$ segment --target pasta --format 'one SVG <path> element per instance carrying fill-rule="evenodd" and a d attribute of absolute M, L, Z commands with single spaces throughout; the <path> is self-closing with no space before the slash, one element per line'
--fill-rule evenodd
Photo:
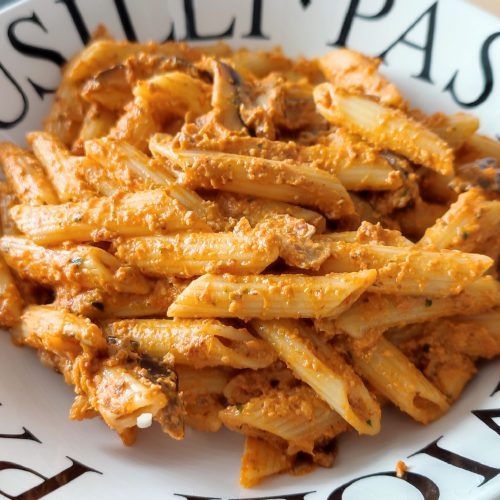
<path fill-rule="evenodd" d="M 245 435 L 240 481 L 247 488 L 275 474 L 335 465 L 337 437 L 346 431 L 375 436 L 380 431 L 383 406 L 392 405 L 424 425 L 444 415 L 479 368 L 478 360 L 500 356 L 500 143 L 479 133 L 479 120 L 465 113 L 428 115 L 412 107 L 396 86 L 378 72 L 379 61 L 343 47 L 314 60 L 292 60 L 279 51 L 232 50 L 224 44 L 192 47 L 184 43 L 133 43 L 115 40 L 101 29 L 86 48 L 68 62 L 42 130 L 27 134 L 27 149 L 11 143 L 0 143 L 0 164 L 6 180 L 0 183 L 0 326 L 10 329 L 14 343 L 35 349 L 44 364 L 62 374 L 76 392 L 69 418 L 79 420 L 98 416 L 130 446 L 141 428 L 156 424 L 173 439 L 183 439 L 186 427 L 214 433 L 225 427 Z"/>

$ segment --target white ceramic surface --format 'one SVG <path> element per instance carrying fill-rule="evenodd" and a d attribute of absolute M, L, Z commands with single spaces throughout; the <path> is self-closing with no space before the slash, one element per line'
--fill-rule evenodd
<path fill-rule="evenodd" d="M 43 367 L 33 352 L 12 346 L 7 335 L 0 336 L 0 497 L 28 500 L 48 493 L 50 499 L 117 499 L 244 498 L 302 500 L 439 499 L 500 499 L 500 361 L 486 364 L 447 416 L 424 428 L 394 410 L 384 410 L 381 434 L 373 438 L 351 435 L 340 437 L 338 461 L 333 469 L 320 469 L 304 477 L 278 476 L 251 490 L 243 490 L 237 485 L 243 437 L 225 431 L 214 435 L 190 432 L 182 443 L 171 440 L 154 427 L 140 432 L 136 446 L 127 449 L 101 421 L 70 422 L 66 417 L 72 400 L 72 391 L 59 376 Z M 372 55 L 380 55 L 398 39 L 402 39 L 388 52 L 383 69 L 415 104 L 428 111 L 465 109 L 482 118 L 483 130 L 500 138 L 500 21 L 458 0 L 181 0 L 78 0 L 28 0 L 0 12 L 0 138 L 22 142 L 25 131 L 39 128 L 52 96 L 45 91 L 57 86 L 60 63 L 82 47 L 82 35 L 103 21 L 117 37 L 124 37 L 123 21 L 130 21 L 129 35 L 135 34 L 139 40 L 164 39 L 173 31 L 176 39 L 227 33 L 223 39 L 234 46 L 269 47 L 280 43 L 290 55 L 316 56 L 330 49 L 328 44 L 343 38 L 347 45 Z M 395 463 L 402 458 L 409 465 L 408 480 L 394 478 Z M 79 15 L 83 24 L 74 24 Z"/>

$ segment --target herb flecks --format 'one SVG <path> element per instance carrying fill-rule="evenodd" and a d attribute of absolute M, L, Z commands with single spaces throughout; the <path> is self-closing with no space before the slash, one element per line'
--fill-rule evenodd
<path fill-rule="evenodd" d="M 71 259 L 70 262 L 76 266 L 81 266 L 83 263 L 83 258 L 81 257 L 75 257 Z"/>
<path fill-rule="evenodd" d="M 425 301 L 425 305 L 426 307 L 430 307 L 434 304 L 433 303 L 432 299 L 426 298 Z"/>

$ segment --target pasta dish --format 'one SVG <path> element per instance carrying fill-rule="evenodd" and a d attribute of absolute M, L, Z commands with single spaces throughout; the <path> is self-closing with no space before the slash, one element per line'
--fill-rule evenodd
<path fill-rule="evenodd" d="M 183 439 L 186 427 L 213 433 L 224 427 L 245 435 L 240 481 L 247 488 L 278 472 L 298 473 L 335 463 L 337 437 L 349 431 L 371 436 L 379 433 L 382 408 L 392 405 L 424 425 L 444 415 L 476 372 L 478 361 L 500 355 L 500 285 L 498 278 L 500 247 L 500 142 L 478 133 L 479 121 L 467 113 L 429 115 L 413 107 L 378 70 L 379 61 L 347 49 L 337 49 L 317 59 L 290 59 L 277 49 L 270 51 L 233 50 L 223 44 L 192 47 L 182 43 L 133 43 L 116 41 L 100 28 L 88 46 L 67 64 L 43 130 L 27 133 L 27 149 L 11 143 L 0 143 L 0 163 L 6 179 L 0 183 L 0 325 L 10 329 L 14 343 L 36 349 L 42 362 L 62 375 L 76 391 L 69 418 L 79 420 L 98 416 L 130 446 L 139 430 L 156 423 L 173 439 Z"/>

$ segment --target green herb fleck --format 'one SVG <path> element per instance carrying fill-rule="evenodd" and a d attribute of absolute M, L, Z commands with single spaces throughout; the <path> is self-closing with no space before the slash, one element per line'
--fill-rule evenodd
<path fill-rule="evenodd" d="M 80 213 L 78 212 L 74 214 L 73 218 L 73 222 L 81 222 L 83 218 L 83 215 Z"/>
<path fill-rule="evenodd" d="M 102 302 L 96 301 L 94 302 L 92 302 L 91 305 L 95 308 L 101 311 L 104 311 L 104 304 Z"/>
<path fill-rule="evenodd" d="M 367 419 L 366 422 L 367 425 L 372 426 L 372 422 L 371 419 Z"/>
<path fill-rule="evenodd" d="M 469 235 L 469 233 L 465 231 L 464 231 L 462 235 L 462 236 L 464 240 L 468 239 Z"/>
<path fill-rule="evenodd" d="M 425 298 L 425 306 L 427 307 L 431 307 L 433 303 L 433 301 L 432 300 L 427 298 L 426 300 Z"/>
<path fill-rule="evenodd" d="M 83 263 L 83 259 L 80 257 L 74 257 L 76 258 L 72 258 L 70 262 L 75 265 L 78 266 L 82 265 Z"/>
<path fill-rule="evenodd" d="M 422 349 L 424 353 L 428 353 L 430 350 L 430 345 L 428 344 L 424 344 L 422 347 Z"/>
<path fill-rule="evenodd" d="M 236 404 L 236 408 L 239 414 L 240 413 L 241 413 L 243 409 L 243 405 L 241 404 Z"/>

